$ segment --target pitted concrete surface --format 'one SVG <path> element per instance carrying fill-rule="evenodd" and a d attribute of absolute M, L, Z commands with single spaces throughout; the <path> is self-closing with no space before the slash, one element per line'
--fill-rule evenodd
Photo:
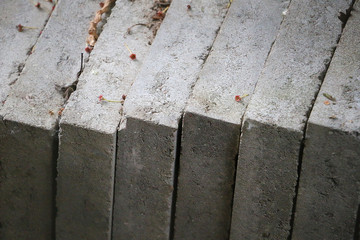
<path fill-rule="evenodd" d="M 94 1 L 59 1 L 50 19 L 35 45 L 34 51 L 28 58 L 19 79 L 13 84 L 3 107 L 0 112 L 3 119 L 0 130 L 1 142 L 0 152 L 1 160 L 1 212 L 0 219 L 2 227 L 1 232 L 5 239 L 53 239 L 55 215 L 54 200 L 55 157 L 57 153 L 57 143 L 56 124 L 58 117 L 57 113 L 64 102 L 63 94 L 56 89 L 56 84 L 60 86 L 70 84 L 76 80 L 80 65 L 80 53 L 83 48 L 87 32 L 86 27 L 98 3 Z M 48 11 L 44 8 L 38 11 Z"/>
<path fill-rule="evenodd" d="M 0 110 L 4 103 L 11 87 L 17 80 L 22 71 L 29 52 L 35 44 L 41 31 L 45 24 L 49 16 L 49 12 L 52 8 L 50 3 L 44 3 L 40 9 L 35 7 L 29 0 L 9 1 L 4 1 L 6 0 L 0 2 L 0 33 L 1 31 L 0 40 L 1 44 L 0 59 Z M 37 29 L 30 29 L 24 28 L 22 32 L 18 32 L 16 26 L 20 24 L 26 27 L 32 27 Z"/>
<path fill-rule="evenodd" d="M 132 28 L 131 34 L 127 33 L 128 28 L 138 23 L 151 22 L 151 17 L 153 2 L 138 0 L 134 2 L 128 1 L 117 1 L 97 42 L 83 73 L 80 77 L 76 92 L 72 94 L 63 113 L 60 124 L 60 137 L 57 185 L 57 205 L 58 211 L 56 225 L 57 239 L 110 239 L 112 214 L 116 143 L 116 133 L 122 114 L 122 104 L 98 100 L 101 94 L 107 99 L 116 100 L 122 100 L 122 95 L 126 95 L 136 76 L 150 47 L 149 42 L 153 34 L 147 27 L 139 26 Z M 132 61 L 129 57 L 129 53 L 124 44 L 126 44 L 136 53 L 137 59 Z"/>
<path fill-rule="evenodd" d="M 347 23 L 320 91 L 310 116 L 306 133 L 306 139 L 300 179 L 300 187 L 297 201 L 293 239 L 353 239 L 356 234 L 357 215 L 360 202 L 359 198 L 360 194 L 360 81 L 360 11 L 360 1 L 357 1 Z M 335 99 L 330 100 L 328 95 Z M 326 101 L 330 102 L 328 106 Z"/>
<path fill-rule="evenodd" d="M 89 23 L 99 8 L 99 1 L 52 1 L 58 4 L 46 25 L 52 4 L 45 0 L 40 0 L 41 8 L 37 9 L 30 1 L 1 1 L 0 23 L 2 48 L 0 55 L 0 239 L 229 239 L 248 239 L 360 238 L 359 172 L 359 57 L 358 0 L 343 31 L 342 26 L 353 0 L 326 1 L 292 0 L 287 11 L 288 1 L 233 0 L 229 10 L 227 0 L 174 0 L 152 45 L 152 29 L 155 0 L 117 1 L 91 54 L 80 77 L 80 53 L 84 51 Z M 77 84 L 76 89 L 67 102 L 63 90 Z M 109 100 L 120 100 L 126 95 L 125 105 L 98 100 L 100 95 Z M 40 28 L 18 32 L 15 27 L 19 24 Z M 124 43 L 138 56 L 134 62 L 130 59 Z M 237 103 L 233 98 L 250 94 Z M 333 59 L 333 52 L 342 33 L 342 37 Z M 131 34 L 125 33 L 132 24 L 140 24 L 131 28 Z M 54 202 L 57 187 L 57 215 Z M 26 54 L 36 44 L 31 55 Z M 58 112 L 66 104 L 61 116 Z M 235 173 L 237 152 L 239 156 Z"/>
<path fill-rule="evenodd" d="M 183 0 L 173 0 L 166 17 L 159 30 L 148 56 L 125 101 L 124 110 L 126 120 L 121 124 L 118 136 L 118 147 L 115 192 L 114 219 L 114 237 L 129 239 L 169 239 L 173 198 L 176 154 L 179 134 L 178 129 L 185 104 L 191 92 L 191 88 L 195 82 L 203 64 L 207 57 L 227 10 L 227 1 L 221 0 L 204 0 L 191 2 L 191 10 L 187 6 L 190 2 Z"/>
<path fill-rule="evenodd" d="M 297 180 L 297 172 L 300 149 L 307 115 L 311 108 L 312 103 L 321 83 L 322 78 L 342 30 L 342 23 L 338 17 L 339 11 L 345 12 L 350 6 L 351 1 L 322 2 L 318 1 L 303 1 L 293 0 L 290 4 L 287 14 L 281 26 L 279 33 L 268 58 L 246 112 L 240 143 L 239 154 L 232 219 L 231 239 L 260 239 L 264 238 L 275 239 L 286 239 L 290 233 L 293 202 Z"/>
<path fill-rule="evenodd" d="M 241 120 L 271 47 L 276 37 L 283 17 L 282 13 L 288 6 L 289 1 L 253 1 L 244 0 L 233 2 L 214 44 L 210 54 L 201 72 L 185 111 L 182 135 L 175 222 L 175 239 L 228 239 L 230 226 L 235 168 L 237 159 Z M 249 94 L 249 97 L 245 97 L 239 102 L 235 102 L 235 96 Z"/>

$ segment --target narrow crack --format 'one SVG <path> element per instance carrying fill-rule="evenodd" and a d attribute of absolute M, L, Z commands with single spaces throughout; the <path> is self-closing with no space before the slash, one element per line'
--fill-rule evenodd
<path fill-rule="evenodd" d="M 183 117 L 183 113 L 178 124 L 177 137 L 176 141 L 175 158 L 174 172 L 173 185 L 173 190 L 172 199 L 171 210 L 170 227 L 169 240 L 174 240 L 175 226 L 176 208 L 177 196 L 178 178 L 180 170 L 180 163 L 181 145 L 182 133 Z"/>
<path fill-rule="evenodd" d="M 290 222 L 290 231 L 287 240 L 291 240 L 292 239 L 295 217 L 296 209 L 298 192 L 302 166 L 302 162 L 305 145 L 306 135 L 308 124 L 309 118 L 314 106 L 316 100 L 321 89 L 323 83 L 331 62 L 335 53 L 336 49 L 341 37 L 345 27 L 348 19 L 351 15 L 351 11 L 353 10 L 353 6 L 356 0 L 353 0 L 346 11 L 346 14 L 340 12 L 339 18 L 342 22 L 342 29 L 335 46 L 332 49 L 331 55 L 329 59 L 325 60 L 325 66 L 323 71 L 319 74 L 318 79 L 320 80 L 320 84 L 318 88 L 313 97 L 311 105 L 306 113 L 306 119 L 303 130 L 303 135 L 300 146 L 297 171 L 297 175 L 298 173 L 295 189 L 295 194 L 293 198 L 293 202 L 292 211 Z"/>
<path fill-rule="evenodd" d="M 358 206 L 356 218 L 354 232 L 354 240 L 360 240 L 360 203 Z"/>

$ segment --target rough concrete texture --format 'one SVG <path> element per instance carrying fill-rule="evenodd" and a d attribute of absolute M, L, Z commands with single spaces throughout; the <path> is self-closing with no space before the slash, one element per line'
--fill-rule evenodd
<path fill-rule="evenodd" d="M 80 65 L 80 53 L 83 49 L 87 31 L 88 22 L 94 11 L 99 6 L 96 1 L 59 1 L 47 24 L 35 46 L 35 50 L 28 58 L 19 79 L 12 85 L 12 89 L 0 113 L 3 119 L 0 135 L 0 151 L 2 171 L 1 176 L 2 180 L 0 192 L 1 200 L 1 216 L 2 234 L 6 236 L 5 239 L 52 239 L 54 234 L 54 178 L 55 158 L 57 153 L 56 130 L 57 113 L 64 101 L 63 94 L 57 90 L 55 85 L 63 86 L 76 80 Z M 47 11 L 45 8 L 40 11 Z"/>
<path fill-rule="evenodd" d="M 105 99 L 122 100 L 122 95 L 127 93 L 139 70 L 150 46 L 148 42 L 152 37 L 152 31 L 144 26 L 133 27 L 130 36 L 126 31 L 132 25 L 151 21 L 151 16 L 153 1 L 139 0 L 133 2 L 129 1 L 117 1 L 97 42 L 83 73 L 80 77 L 76 92 L 72 94 L 63 113 L 60 123 L 60 137 L 57 186 L 57 205 L 58 213 L 56 223 L 57 239 L 110 239 L 111 233 L 112 208 L 113 202 L 113 189 L 115 166 L 116 133 L 122 114 L 122 103 L 100 102 L 98 96 L 103 95 Z M 124 44 L 125 42 L 137 56 L 137 60 L 133 61 L 129 57 L 129 53 Z"/>
<path fill-rule="evenodd" d="M 241 137 L 232 218 L 231 239 L 286 239 L 289 235 L 293 203 L 297 181 L 297 171 L 299 155 L 305 122 L 313 101 L 323 77 L 342 29 L 342 22 L 338 19 L 339 10 L 343 12 L 350 6 L 351 1 L 339 1 L 333 2 L 292 0 L 275 42 L 270 53 L 247 110 Z"/>
<path fill-rule="evenodd" d="M 188 1 L 182 0 L 173 0 L 171 6 L 140 72 L 129 93 L 124 106 L 126 120 L 122 122 L 118 135 L 118 151 L 116 173 L 113 234 L 114 238 L 135 239 L 169 239 L 171 220 L 171 213 L 173 198 L 173 183 L 175 175 L 175 162 L 177 149 L 178 127 L 186 101 L 190 94 L 191 87 L 196 80 L 203 63 L 206 59 L 227 10 L 228 1 L 220 0 L 204 0 L 191 2 L 191 10 L 187 9 Z"/>
<path fill-rule="evenodd" d="M 0 109 L 1 109 L 10 89 L 11 85 L 15 83 L 19 76 L 23 68 L 28 55 L 28 53 L 35 44 L 44 25 L 49 16 L 49 11 L 51 8 L 51 3 L 44 2 L 41 9 L 36 8 L 29 0 L 7 1 L 0 1 L 0 33 L 1 31 L 0 40 L 1 44 L 0 59 Z M 20 24 L 29 27 L 35 27 L 38 29 L 24 29 L 23 32 L 18 32 L 16 26 Z"/>
<path fill-rule="evenodd" d="M 54 231 L 54 220 L 55 215 L 54 206 L 54 178 L 55 172 L 53 158 L 53 154 L 56 150 L 56 138 L 48 131 L 24 125 L 20 126 L 14 122 L 1 122 L 0 123 L 0 217 L 0 239 L 7 240 L 15 239 L 44 240 L 52 239 Z"/>
<path fill-rule="evenodd" d="M 310 116 L 306 133 L 306 139 L 301 171 L 299 191 L 297 201 L 293 239 L 357 239 L 355 231 L 359 231 L 359 227 L 355 228 L 359 223 L 358 209 L 360 202 L 360 81 L 360 31 L 360 2 L 357 0 L 344 30 L 316 102 Z M 337 101 L 328 100 L 324 95 L 329 94 Z M 329 101 L 329 106 L 323 103 Z"/>
<path fill-rule="evenodd" d="M 175 239 L 229 239 L 235 167 L 237 159 L 241 120 L 250 97 L 243 98 L 240 102 L 235 102 L 235 96 L 249 94 L 251 95 L 277 33 L 282 19 L 282 13 L 288 5 L 288 1 L 255 1 L 242 0 L 233 2 L 214 44 L 207 60 L 194 87 L 192 95 L 187 105 L 184 117 L 177 193 L 175 227 Z"/>

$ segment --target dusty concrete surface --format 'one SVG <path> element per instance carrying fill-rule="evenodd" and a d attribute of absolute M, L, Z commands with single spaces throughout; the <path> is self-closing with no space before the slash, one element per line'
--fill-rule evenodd
<path fill-rule="evenodd" d="M 282 18 L 282 13 L 288 5 L 288 1 L 249 1 L 245 0 L 233 2 L 205 64 L 196 83 L 191 97 L 187 105 L 183 124 L 177 194 L 174 239 L 228 239 L 230 226 L 235 168 L 237 159 L 241 120 L 250 98 L 245 96 L 240 102 L 235 101 L 235 95 L 252 94 L 272 44 L 277 34 Z"/>
<path fill-rule="evenodd" d="M 36 8 L 29 0 L 7 1 L 0 1 L 0 40 L 1 44 L 0 57 L 0 110 L 9 93 L 10 87 L 15 83 L 24 67 L 25 62 L 28 57 L 28 53 L 36 42 L 41 31 L 45 23 L 49 16 L 49 11 L 51 8 L 51 3 L 43 3 L 42 8 Z M 38 29 L 30 29 L 24 28 L 23 32 L 19 32 L 16 27 L 16 26 L 20 24 L 27 27 L 35 27 Z"/>
<path fill-rule="evenodd" d="M 241 137 L 232 220 L 231 239 L 286 239 L 290 233 L 290 223 L 297 179 L 297 171 L 299 155 L 305 122 L 315 96 L 317 92 L 325 71 L 342 30 L 342 22 L 338 19 L 339 10 L 344 12 L 350 5 L 351 1 L 342 1 L 330 2 L 293 0 L 290 4 L 287 14 L 282 24 L 277 38 L 274 44 L 258 82 L 253 96 L 246 112 L 244 126 Z"/>
<path fill-rule="evenodd" d="M 191 9 L 186 8 L 189 2 L 184 0 L 173 0 L 166 17 L 159 30 L 156 38 L 140 72 L 129 93 L 124 106 L 124 111 L 126 118 L 122 123 L 118 135 L 118 145 L 116 175 L 113 234 L 114 238 L 137 239 L 169 239 L 173 198 L 173 183 L 175 175 L 175 165 L 178 137 L 178 126 L 188 97 L 212 45 L 227 10 L 226 6 L 228 2 L 223 0 L 204 0 L 191 2 Z"/>
<path fill-rule="evenodd" d="M 313 109 L 310 116 L 306 133 L 306 139 L 301 171 L 299 192 L 297 201 L 293 239 L 356 239 L 356 224 L 359 224 L 358 210 L 360 202 L 360 93 L 360 11 L 360 2 L 356 1 L 337 48 Z"/>
<path fill-rule="evenodd" d="M 0 235 L 0 239 L 38 239 L 45 240 L 53 238 L 55 213 L 54 204 L 54 183 L 55 173 L 53 152 L 56 152 L 57 140 L 53 133 L 46 130 L 24 125 L 20 125 L 16 122 L 9 121 L 1 122 L 0 123 L 0 157 L 0 220 L 1 226 Z"/>
<path fill-rule="evenodd" d="M 131 34 L 127 34 L 127 29 L 135 24 L 151 21 L 152 1 L 138 0 L 134 2 L 128 1 L 117 1 L 97 42 L 83 73 L 80 77 L 76 92 L 72 94 L 63 113 L 60 124 L 60 137 L 57 186 L 57 203 L 58 213 L 56 223 L 57 239 L 110 239 L 113 201 L 113 190 L 115 166 L 116 140 L 117 130 L 122 114 L 122 104 L 98 100 L 101 94 L 107 99 L 114 100 L 122 100 L 122 96 L 126 95 L 137 74 L 150 47 L 148 43 L 153 34 L 151 30 L 143 26 L 137 26 L 132 28 Z M 131 60 L 125 43 L 137 54 L 137 60 Z"/>
<path fill-rule="evenodd" d="M 2 119 L 0 152 L 2 169 L 1 178 L 1 217 L 2 233 L 6 239 L 52 239 L 54 234 L 54 171 L 57 152 L 56 124 L 58 117 L 57 113 L 64 101 L 63 93 L 57 90 L 56 84 L 62 86 L 71 83 L 76 80 L 80 65 L 80 53 L 83 49 L 89 18 L 98 4 L 93 1 L 59 1 L 50 19 L 38 40 L 32 53 L 26 61 L 25 66 L 17 81 L 13 84 L 0 113 Z M 38 11 L 49 11 L 51 6 L 48 10 L 44 8 Z"/>

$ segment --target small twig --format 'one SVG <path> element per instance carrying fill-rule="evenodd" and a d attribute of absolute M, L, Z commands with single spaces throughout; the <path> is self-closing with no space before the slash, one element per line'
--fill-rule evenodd
<path fill-rule="evenodd" d="M 144 23 L 138 23 L 136 24 L 135 24 L 131 26 L 127 29 L 127 34 L 131 35 L 129 34 L 131 34 L 131 29 L 136 26 L 144 26 L 148 28 L 149 28 L 149 25 Z"/>

